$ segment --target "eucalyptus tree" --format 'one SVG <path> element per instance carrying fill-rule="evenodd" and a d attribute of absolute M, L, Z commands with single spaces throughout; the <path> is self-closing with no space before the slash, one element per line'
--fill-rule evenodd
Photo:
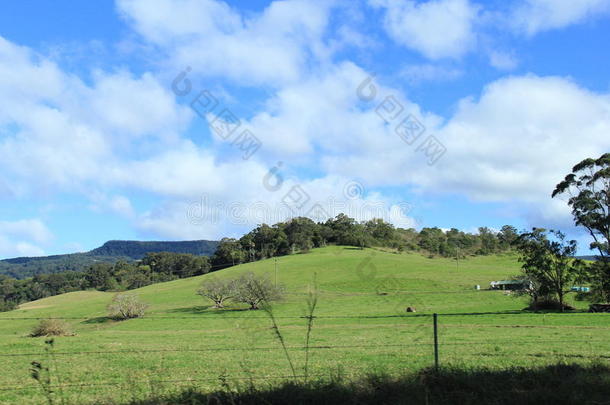
<path fill-rule="evenodd" d="M 538 299 L 546 297 L 555 297 L 562 312 L 564 308 L 565 295 L 570 291 L 571 283 L 580 279 L 583 265 L 582 261 L 574 258 L 577 248 L 577 242 L 573 240 L 567 240 L 564 233 L 552 230 L 548 232 L 541 228 L 535 228 L 530 232 L 521 234 L 516 242 L 522 264 L 522 279 L 529 281 L 528 292 L 532 298 L 534 307 L 537 303 Z"/>
<path fill-rule="evenodd" d="M 591 266 L 591 280 L 594 293 L 599 300 L 610 301 L 610 153 L 606 153 L 596 159 L 589 158 L 582 161 L 573 167 L 572 172 L 565 177 L 556 187 L 552 194 L 553 198 L 560 196 L 568 196 L 568 204 L 571 208 L 575 224 L 586 229 L 593 240 L 590 247 L 598 252 L 599 260 Z"/>

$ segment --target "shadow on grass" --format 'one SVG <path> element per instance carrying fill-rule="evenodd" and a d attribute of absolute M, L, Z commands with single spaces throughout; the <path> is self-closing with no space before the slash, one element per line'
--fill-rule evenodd
<path fill-rule="evenodd" d="M 219 309 L 214 307 L 212 304 L 208 306 L 199 306 L 179 308 L 172 309 L 167 311 L 169 313 L 191 314 L 210 315 L 217 315 L 225 313 L 231 313 L 236 312 L 249 311 L 249 308 L 223 308 Z"/>
<path fill-rule="evenodd" d="M 81 322 L 81 323 L 86 324 L 101 324 L 105 323 L 116 322 L 116 319 L 115 319 L 111 317 L 103 316 L 101 317 L 91 318 Z"/>
<path fill-rule="evenodd" d="M 561 364 L 540 368 L 516 368 L 505 370 L 471 369 L 446 369 L 436 373 L 432 370 L 426 370 L 401 377 L 389 377 L 381 375 L 371 375 L 352 381 L 336 376 L 327 380 L 307 383 L 297 382 L 286 382 L 275 385 L 256 385 L 227 385 L 226 390 L 205 393 L 193 388 L 180 392 L 139 401 L 127 402 L 133 405 L 178 404 L 393 404 L 544 404 L 608 404 L 610 400 L 610 367 L 602 364 L 587 366 Z"/>

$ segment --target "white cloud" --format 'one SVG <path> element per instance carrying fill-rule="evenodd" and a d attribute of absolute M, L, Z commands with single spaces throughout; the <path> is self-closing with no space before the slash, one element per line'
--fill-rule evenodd
<path fill-rule="evenodd" d="M 501 79 L 488 85 L 478 99 L 466 98 L 459 103 L 453 116 L 444 125 L 437 117 L 425 114 L 402 97 L 399 91 L 379 86 L 376 100 L 362 109 L 353 96 L 353 88 L 365 74 L 355 66 L 346 65 L 327 77 L 335 86 L 326 86 L 325 78 L 319 80 L 320 87 L 306 82 L 303 88 L 289 87 L 274 100 L 275 113 L 265 116 L 269 133 L 297 134 L 291 146 L 300 145 L 294 152 L 295 162 L 314 162 L 327 173 L 345 178 L 360 179 L 373 188 L 386 185 L 411 187 L 428 195 L 454 193 L 479 201 L 518 202 L 535 216 L 547 222 L 553 217 L 564 222 L 569 216 L 561 204 L 549 198 L 553 188 L 577 162 L 586 157 L 598 156 L 610 148 L 610 96 L 589 91 L 565 78 L 528 75 Z M 425 124 L 426 132 L 417 143 L 410 145 L 402 142 L 394 130 L 401 118 L 386 126 L 374 110 L 384 98 L 391 95 L 405 107 L 401 117 L 412 113 Z M 417 150 L 418 145 L 428 134 L 434 134 L 447 148 L 446 154 L 432 167 L 428 166 L 422 152 Z M 271 137 L 269 146 L 287 152 L 282 143 L 274 144 Z M 318 128 L 315 123 L 325 123 L 324 128 Z"/>
<path fill-rule="evenodd" d="M 439 117 L 424 112 L 397 90 L 377 84 L 377 98 L 369 104 L 358 98 L 357 89 L 368 74 L 352 62 L 330 63 L 331 50 L 349 43 L 361 47 L 371 46 L 370 40 L 347 25 L 338 30 L 338 43 L 325 44 L 331 2 L 277 1 L 260 13 L 242 14 L 221 1 L 161 0 L 153 8 L 144 0 L 119 0 L 118 7 L 144 40 L 151 42 L 174 69 L 191 65 L 195 73 L 232 79 L 248 87 L 269 83 L 277 89 L 258 112 L 242 122 L 264 143 L 259 153 L 247 162 L 233 156 L 230 146 L 217 138 L 203 148 L 182 136 L 194 114 L 178 104 L 167 88 L 150 72 L 136 76 L 127 71 L 94 72 L 90 84 L 64 72 L 47 59 L 0 38 L 0 95 L 0 130 L 4 136 L 0 140 L 0 188 L 9 195 L 69 189 L 88 194 L 90 189 L 103 189 L 106 193 L 97 201 L 98 209 L 128 217 L 141 232 L 179 239 L 214 238 L 256 226 L 259 213 L 247 213 L 245 223 L 194 223 L 187 214 L 202 194 L 215 201 L 253 206 L 265 203 L 276 216 L 270 222 L 280 221 L 291 215 L 276 210 L 287 189 L 300 182 L 314 201 L 326 202 L 331 196 L 345 202 L 340 190 L 349 179 L 358 179 L 372 189 L 381 185 L 415 187 L 425 192 L 454 192 L 480 200 L 511 201 L 544 204 L 553 186 L 582 157 L 598 155 L 610 146 L 607 136 L 610 126 L 609 96 L 590 92 L 565 79 L 531 76 L 506 78 L 490 84 L 477 99 L 462 99 L 455 114 L 444 125 Z M 475 46 L 478 7 L 465 0 L 397 1 L 371 0 L 371 4 L 384 9 L 386 31 L 398 42 L 432 59 L 459 58 Z M 398 121 L 386 125 L 375 109 L 390 96 L 401 105 L 402 117 L 413 114 L 447 147 L 447 155 L 434 167 L 426 166 L 423 154 L 401 140 L 394 130 Z M 456 79 L 462 72 L 436 63 L 408 66 L 403 73 L 413 81 Z M 0 232 L 0 251 L 42 252 L 36 245 L 47 243 L 30 235 L 16 237 Z M 148 193 L 165 201 L 144 214 L 135 212 L 128 198 L 112 191 L 113 187 Z M 283 161 L 286 181 L 281 192 L 268 192 L 262 184 L 269 162 Z M 357 207 L 382 201 L 389 212 L 397 212 L 399 202 L 385 195 L 369 193 L 350 202 Z M 491 52 L 490 63 L 500 69 L 513 69 L 518 61 L 512 54 Z M 565 214 L 561 209 L 544 205 L 544 212 L 553 217 Z M 414 225 L 408 216 L 399 226 Z M 362 211 L 353 215 L 360 219 L 369 218 Z"/>
<path fill-rule="evenodd" d="M 467 0 L 431 0 L 419 3 L 411 0 L 368 0 L 373 7 L 381 7 L 385 9 L 384 26 L 389 36 L 398 43 L 421 53 L 430 59 L 451 58 L 460 58 L 476 44 L 476 37 L 473 26 L 476 22 L 478 8 Z"/>
<path fill-rule="evenodd" d="M 464 73 L 462 70 L 454 68 L 445 67 L 440 65 L 428 64 L 422 64 L 418 65 L 410 65 L 401 70 L 400 75 L 406 79 L 410 84 L 415 85 L 421 84 L 425 82 L 440 82 L 451 81 L 461 77 Z"/>
<path fill-rule="evenodd" d="M 38 219 L 25 219 L 14 221 L 0 221 L 0 256 L 4 257 L 25 256 L 37 256 L 44 255 L 44 250 L 38 245 L 43 245 L 47 244 L 52 240 L 54 236 L 44 223 Z"/>
<path fill-rule="evenodd" d="M 130 200 L 126 197 L 122 195 L 115 195 L 109 196 L 101 192 L 93 192 L 89 197 L 92 201 L 90 207 L 94 212 L 103 213 L 113 213 L 125 218 L 134 218 L 135 212 Z"/>
<path fill-rule="evenodd" d="M 518 65 L 519 62 L 514 54 L 498 51 L 491 51 L 489 57 L 490 65 L 496 68 L 496 69 L 509 71 L 515 69 Z"/>
<path fill-rule="evenodd" d="M 127 217 L 131 217 L 134 215 L 134 211 L 130 201 L 127 197 L 118 195 L 120 196 L 115 196 L 111 199 L 110 204 L 110 208 L 115 212 L 122 216 Z"/>
<path fill-rule="evenodd" d="M 128 161 L 108 171 L 108 177 L 113 183 L 121 186 L 155 193 L 161 195 L 179 197 L 192 197 L 205 193 L 216 195 L 228 195 L 239 192 L 243 195 L 249 195 L 254 193 L 267 169 L 260 164 L 253 161 L 233 160 L 225 162 L 218 162 L 217 157 L 209 151 L 203 151 L 189 141 L 184 142 L 165 152 L 149 156 L 145 159 Z"/>
<path fill-rule="evenodd" d="M 0 257 L 6 258 L 19 257 L 29 257 L 44 256 L 45 254 L 44 250 L 37 246 L 27 242 L 12 242 L 0 235 Z"/>
<path fill-rule="evenodd" d="M 169 55 L 171 68 L 182 70 L 186 66 L 192 66 L 195 72 L 202 75 L 227 77 L 250 86 L 261 83 L 274 85 L 297 80 L 306 72 L 306 67 L 313 55 L 322 60 L 328 51 L 322 40 L 328 21 L 330 8 L 334 1 L 317 1 L 295 0 L 273 2 L 261 13 L 244 16 L 221 1 L 207 0 L 159 0 L 153 8 L 147 0 L 118 0 L 118 8 L 145 40 L 154 44 Z"/>
<path fill-rule="evenodd" d="M 419 179 L 430 189 L 459 192 L 476 199 L 495 200 L 550 201 L 550 194 L 555 186 L 575 164 L 583 158 L 599 155 L 610 148 L 610 140 L 606 135 L 610 130 L 610 97 L 605 94 L 597 94 L 579 87 L 571 81 L 557 77 L 541 77 L 531 75 L 503 79 L 486 86 L 479 100 L 463 99 L 456 114 L 439 133 L 448 150 L 447 157 L 440 161 L 437 175 Z"/>
<path fill-rule="evenodd" d="M 530 36 L 543 31 L 563 28 L 573 24 L 579 23 L 591 18 L 599 17 L 610 12 L 610 0 L 524 0 L 513 12 L 510 18 L 515 29 Z"/>
<path fill-rule="evenodd" d="M 239 237 L 261 223 L 273 224 L 298 216 L 306 216 L 316 221 L 324 221 L 343 212 L 360 221 L 376 218 L 382 218 L 398 227 L 409 228 L 419 226 L 410 215 L 415 206 L 411 203 L 397 200 L 379 193 L 369 192 L 361 185 L 343 177 L 329 175 L 324 177 L 305 181 L 289 178 L 284 181 L 277 190 L 266 189 L 260 184 L 256 194 L 248 195 L 233 192 L 223 195 L 203 194 L 197 198 L 171 200 L 140 216 L 137 225 L 138 229 L 147 234 L 176 239 L 211 239 L 227 236 Z M 302 207 L 297 207 L 295 195 L 302 199 Z M 354 184 L 358 186 L 349 193 L 346 188 Z"/>
<path fill-rule="evenodd" d="M 154 150 L 150 139 L 157 139 L 156 148 L 162 150 L 173 142 L 192 116 L 186 107 L 178 106 L 169 90 L 163 88 L 148 72 L 137 78 L 125 73 L 108 74 L 101 72 L 95 73 L 92 85 L 88 86 L 79 79 L 63 72 L 52 62 L 24 47 L 20 47 L 0 38 L 0 94 L 6 95 L 0 98 L 0 129 L 4 135 L 0 140 L 0 155 L 4 156 L 0 164 L 0 185 L 14 195 L 43 192 L 54 189 L 80 189 L 84 182 L 105 180 L 108 167 L 119 165 L 119 157 L 133 150 Z"/>
<path fill-rule="evenodd" d="M 408 112 L 421 118 L 422 114 L 418 106 L 404 98 L 401 93 L 376 83 L 377 100 L 367 104 L 362 102 L 358 96 L 358 88 L 368 76 L 367 72 L 352 63 L 346 62 L 297 84 L 283 87 L 273 98 L 268 100 L 265 110 L 254 116 L 246 123 L 263 142 L 262 152 L 278 160 L 287 159 L 290 164 L 296 165 L 325 163 L 325 158 L 342 159 L 351 156 L 358 156 L 363 153 L 372 156 L 400 148 L 402 143 L 374 109 L 380 103 L 387 97 L 393 96 L 405 116 Z M 330 167 L 322 166 L 327 172 L 346 176 L 350 174 L 333 172 Z"/>
<path fill-rule="evenodd" d="M 149 73 L 145 73 L 139 78 L 133 76 L 127 72 L 121 72 L 113 74 L 98 72 L 95 78 L 95 87 L 89 90 L 88 100 L 83 101 L 90 113 L 87 118 L 98 127 L 118 136 L 141 137 L 147 135 L 174 136 L 183 130 L 190 117 L 191 113 L 186 109 L 177 107 L 173 95 Z"/>
<path fill-rule="evenodd" d="M 38 219 L 25 219 L 27 220 L 9 221 L 0 221 L 0 233 L 12 237 L 20 238 L 38 243 L 47 243 L 51 241 L 53 237 L 53 235 L 42 221 Z"/>

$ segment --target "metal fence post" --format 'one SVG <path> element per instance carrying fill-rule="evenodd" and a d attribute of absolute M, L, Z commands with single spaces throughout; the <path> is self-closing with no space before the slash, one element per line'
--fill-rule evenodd
<path fill-rule="evenodd" d="M 438 340 L 438 314 L 434 312 L 433 317 L 434 341 L 434 350 L 435 370 L 438 371 L 439 369 L 439 361 Z"/>

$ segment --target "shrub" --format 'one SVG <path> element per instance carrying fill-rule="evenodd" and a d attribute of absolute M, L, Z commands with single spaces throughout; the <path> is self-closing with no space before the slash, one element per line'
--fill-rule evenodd
<path fill-rule="evenodd" d="M 227 281 L 215 279 L 211 279 L 203 282 L 197 292 L 197 294 L 210 299 L 215 303 L 214 308 L 224 308 L 224 302 L 234 296 L 236 292 L 236 280 L 227 280 Z"/>
<path fill-rule="evenodd" d="M 250 309 L 254 310 L 259 308 L 260 304 L 282 299 L 282 289 L 274 285 L 268 278 L 257 276 L 252 273 L 246 273 L 236 280 L 235 299 L 240 302 L 246 303 L 250 305 Z"/>
<path fill-rule="evenodd" d="M 129 293 L 118 293 L 113 299 L 110 305 L 108 306 L 109 316 L 116 319 L 128 319 L 141 317 L 143 316 L 148 305 L 140 301 L 136 294 Z"/>
<path fill-rule="evenodd" d="M 30 334 L 31 337 L 54 336 L 70 336 L 75 334 L 72 331 L 70 326 L 65 322 L 61 320 L 57 319 L 45 319 L 40 321 L 38 325 L 34 327 L 34 328 Z"/>

